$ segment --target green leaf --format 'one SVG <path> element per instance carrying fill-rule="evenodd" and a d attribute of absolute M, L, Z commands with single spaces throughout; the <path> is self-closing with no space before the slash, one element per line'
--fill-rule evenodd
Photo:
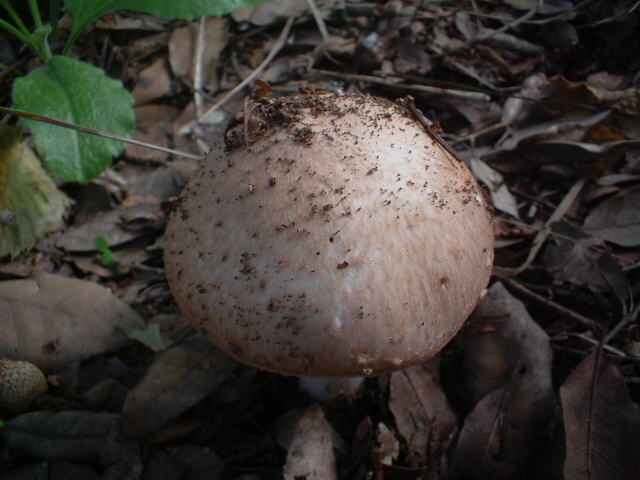
<path fill-rule="evenodd" d="M 114 254 L 110 249 L 106 249 L 108 250 L 101 251 L 100 257 L 101 263 L 104 266 L 108 266 L 113 262 L 114 258 Z"/>
<path fill-rule="evenodd" d="M 114 253 L 110 248 L 107 240 L 104 236 L 100 235 L 94 239 L 94 244 L 100 255 L 101 262 L 103 266 L 108 266 L 114 259 Z"/>
<path fill-rule="evenodd" d="M 88 24 L 108 12 L 116 10 L 130 10 L 149 13 L 157 16 L 191 20 L 204 15 L 221 16 L 229 13 L 239 8 L 245 8 L 262 2 L 262 0 L 148 0 L 66 0 L 65 5 L 74 22 L 73 31 L 81 30 Z"/>
<path fill-rule="evenodd" d="M 35 30 L 31 35 L 31 39 L 38 48 L 45 58 L 49 58 L 51 54 L 50 47 L 49 48 L 48 38 L 53 28 L 49 25 L 46 25 L 35 29 Z"/>
<path fill-rule="evenodd" d="M 109 245 L 105 237 L 101 235 L 95 238 L 94 244 L 96 248 L 99 252 L 103 252 L 109 250 Z"/>
<path fill-rule="evenodd" d="M 22 128 L 3 124 L 0 127 L 0 257 L 7 255 L 17 255 L 30 248 L 45 234 L 60 227 L 62 222 L 62 216 L 70 202 L 67 196 L 58 189 L 53 181 L 42 167 L 40 161 L 22 138 Z"/>
<path fill-rule="evenodd" d="M 145 345 L 155 352 L 163 351 L 166 347 L 164 342 L 159 323 L 148 324 L 144 329 L 140 329 L 133 327 L 124 330 L 129 338 L 136 340 Z"/>
<path fill-rule="evenodd" d="M 135 128 L 135 120 L 132 95 L 125 89 L 120 81 L 107 77 L 104 71 L 81 61 L 61 56 L 54 56 L 45 65 L 16 80 L 13 89 L 13 100 L 16 108 L 124 136 L 130 136 Z M 109 166 L 113 158 L 123 151 L 123 143 L 66 128 L 21 118 L 21 123 L 30 127 L 38 149 L 45 159 L 47 168 L 54 174 L 67 181 L 84 181 L 97 176 Z"/>

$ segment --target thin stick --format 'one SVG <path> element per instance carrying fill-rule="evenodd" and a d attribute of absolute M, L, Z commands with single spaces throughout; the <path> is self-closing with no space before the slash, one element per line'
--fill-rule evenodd
<path fill-rule="evenodd" d="M 329 35 L 325 23 L 317 6 L 314 0 L 305 0 L 312 13 L 321 35 L 323 40 L 323 43 L 326 44 L 329 42 Z"/>
<path fill-rule="evenodd" d="M 438 52 L 436 55 L 432 56 L 432 59 L 436 59 L 455 54 L 461 51 L 467 50 L 479 43 L 487 41 L 497 34 L 506 32 L 527 21 L 537 13 L 537 8 L 533 8 L 526 13 L 526 14 L 496 30 L 490 30 L 489 32 L 480 35 L 465 42 L 457 47 L 450 50 Z"/>
<path fill-rule="evenodd" d="M 435 95 L 443 95 L 452 96 L 469 100 L 489 102 L 491 98 L 486 93 L 441 88 L 424 85 L 402 83 L 402 79 L 398 77 L 392 77 L 382 78 L 374 76 L 336 72 L 318 69 L 312 69 L 311 72 L 326 76 L 347 80 L 356 81 L 361 81 L 374 84 L 384 85 L 389 87 L 421 93 Z"/>
<path fill-rule="evenodd" d="M 202 160 L 202 156 L 189 153 L 159 146 L 133 139 L 79 125 L 46 116 L 23 111 L 4 107 L 0 107 L 0 113 L 4 113 L 51 124 L 72 129 L 86 133 L 127 143 L 173 154 L 187 158 L 198 160 Z"/>
<path fill-rule="evenodd" d="M 201 116 L 203 113 L 204 100 L 201 93 L 203 86 L 203 65 L 206 40 L 206 17 L 202 16 L 199 21 L 196 48 L 194 54 L 194 102 L 197 116 Z"/>
<path fill-rule="evenodd" d="M 583 188 L 587 181 L 587 177 L 580 177 L 574 184 L 553 213 L 545 223 L 544 227 L 540 230 L 534 239 L 532 246 L 524 263 L 519 266 L 514 268 L 494 267 L 494 272 L 499 274 L 512 275 L 521 273 L 528 268 L 539 252 L 551 233 L 550 225 L 555 222 L 560 220 L 572 206 Z"/>
<path fill-rule="evenodd" d="M 496 278 L 510 289 L 516 291 L 520 294 L 537 303 L 554 310 L 560 314 L 584 326 L 593 332 L 598 333 L 602 331 L 602 327 L 597 322 L 567 308 L 529 289 L 508 277 L 504 276 L 496 276 Z"/>
<path fill-rule="evenodd" d="M 434 142 L 439 144 L 441 148 L 445 150 L 448 155 L 449 160 L 453 166 L 459 168 L 460 164 L 455 162 L 460 162 L 458 156 L 434 128 L 434 123 L 430 120 L 415 106 L 414 99 L 410 94 L 405 97 L 398 100 L 398 103 L 408 109 L 421 125 Z"/>
<path fill-rule="evenodd" d="M 258 77 L 266 68 L 273 59 L 285 45 L 292 26 L 297 14 L 297 7 L 289 17 L 279 36 L 268 55 L 258 67 L 247 77 L 216 104 L 212 107 L 202 116 L 196 120 L 190 122 L 181 128 L 178 132 L 183 135 L 189 135 L 194 127 L 197 123 L 208 123 L 214 115 L 214 114 L 228 103 L 243 89 Z"/>

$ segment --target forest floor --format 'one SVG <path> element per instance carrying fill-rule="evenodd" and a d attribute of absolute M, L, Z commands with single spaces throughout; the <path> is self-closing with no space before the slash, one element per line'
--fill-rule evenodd
<path fill-rule="evenodd" d="M 0 303 L 15 305 L 0 312 L 0 327 L 40 333 L 0 339 L 2 356 L 18 351 L 48 374 L 49 389 L 22 415 L 0 412 L 0 477 L 8 479 L 279 479 L 512 479 L 640 478 L 640 326 L 638 322 L 640 260 L 640 8 L 635 1 L 505 0 L 451 1 L 392 0 L 385 2 L 330 0 L 304 2 L 273 0 L 231 15 L 192 22 L 162 20 L 145 15 L 119 14 L 102 18 L 80 38 L 75 53 L 123 81 L 136 98 L 137 139 L 201 155 L 213 147 L 258 77 L 270 84 L 276 97 L 308 85 L 334 92 L 364 92 L 395 100 L 410 95 L 489 192 L 495 207 L 495 266 L 488 292 L 462 330 L 434 361 L 375 378 L 319 404 L 299 387 L 298 380 L 238 364 L 204 341 L 180 314 L 167 284 L 162 259 L 165 224 L 173 202 L 199 162 L 130 144 L 104 175 L 85 183 L 60 185 L 73 202 L 63 230 L 51 234 L 25 255 L 0 261 Z M 221 101 L 206 123 L 196 120 Z M 230 93 L 244 80 L 248 88 Z"/>

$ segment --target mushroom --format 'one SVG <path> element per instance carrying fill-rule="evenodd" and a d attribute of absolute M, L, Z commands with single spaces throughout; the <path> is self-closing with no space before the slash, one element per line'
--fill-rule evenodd
<path fill-rule="evenodd" d="M 185 188 L 170 217 L 166 232 L 165 265 L 169 284 L 180 310 L 211 342 L 241 362 L 288 376 L 371 376 L 399 369 L 434 357 L 457 332 L 476 305 L 489 280 L 493 258 L 492 207 L 466 166 L 457 160 L 404 107 L 384 99 L 361 94 L 337 95 L 308 89 L 280 99 L 252 98 L 230 123 L 221 146 L 212 151 Z"/>

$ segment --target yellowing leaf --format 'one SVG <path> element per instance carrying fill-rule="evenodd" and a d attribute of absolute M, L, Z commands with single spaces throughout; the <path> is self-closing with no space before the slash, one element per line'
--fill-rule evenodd
<path fill-rule="evenodd" d="M 0 257 L 7 255 L 17 255 L 34 246 L 37 241 L 48 232 L 59 228 L 63 214 L 70 201 L 68 197 L 58 189 L 42 167 L 38 159 L 22 137 L 22 128 L 6 125 L 0 125 Z"/>

